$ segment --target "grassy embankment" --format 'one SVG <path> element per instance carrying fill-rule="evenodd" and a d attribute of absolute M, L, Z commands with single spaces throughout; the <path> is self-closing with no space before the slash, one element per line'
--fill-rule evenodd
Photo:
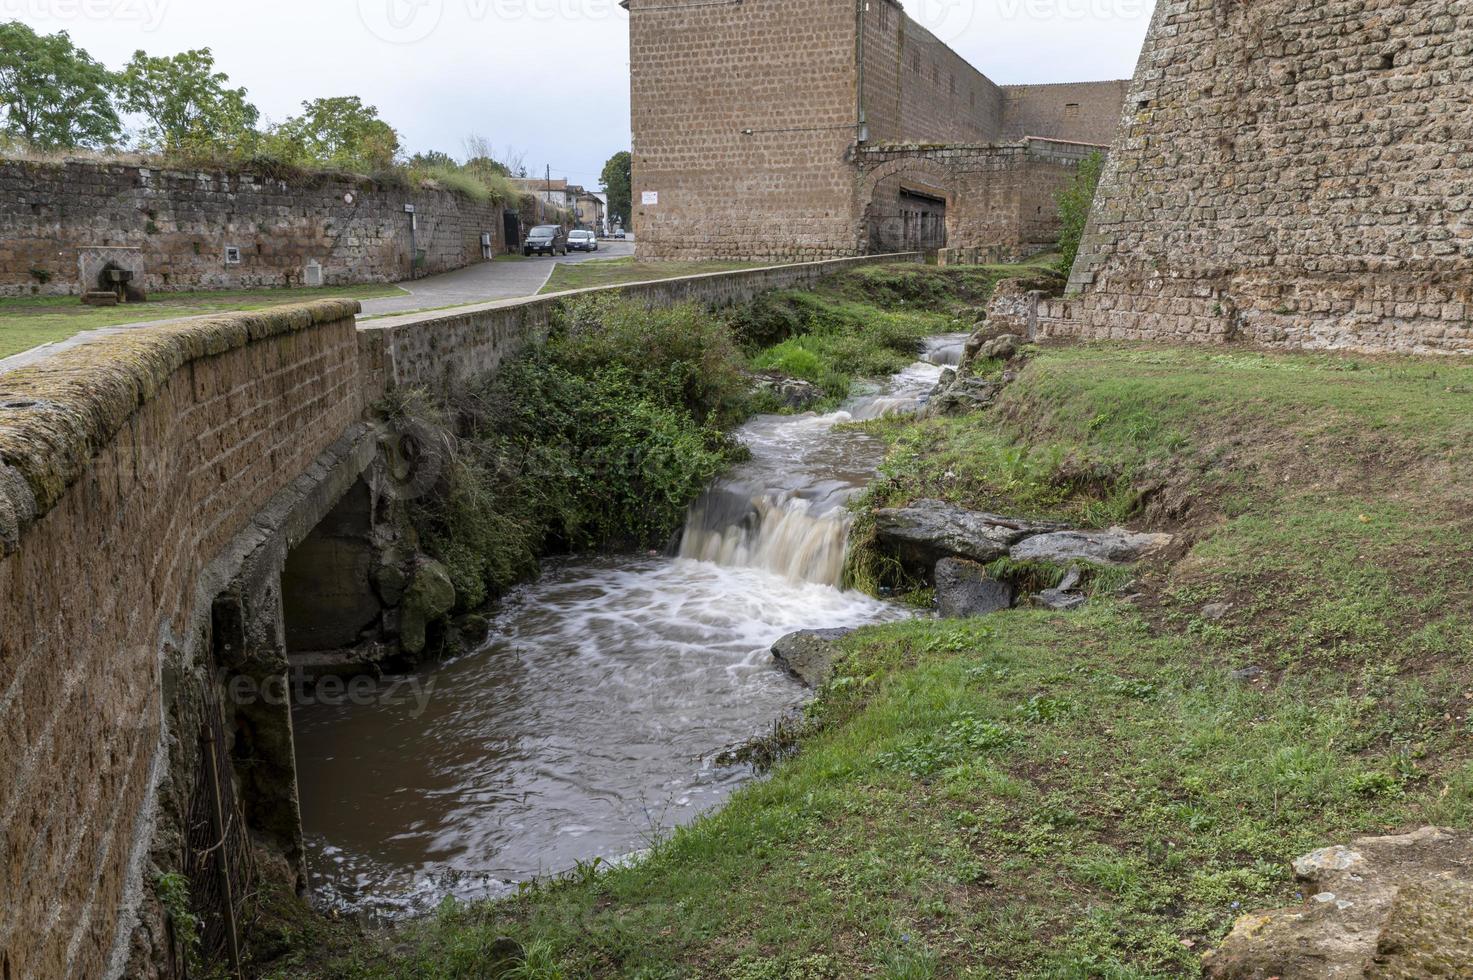
<path fill-rule="evenodd" d="M 870 504 L 936 497 L 1019 514 L 1053 514 L 1095 524 L 1121 519 L 1182 534 L 1187 548 L 1176 563 L 1142 570 L 1134 601 L 1102 594 L 1078 615 L 1020 611 L 969 622 L 918 621 L 864 630 L 848 640 L 848 659 L 811 709 L 803 751 L 713 815 L 673 835 L 634 868 L 589 867 L 499 904 L 451 908 L 390 935 L 353 936 L 313 926 L 306 937 L 329 948 L 329 959 L 277 965 L 270 976 L 462 978 L 484 976 L 494 940 L 511 935 L 530 950 L 520 977 L 692 977 L 768 980 L 867 977 L 1188 977 L 1239 912 L 1298 900 L 1285 861 L 1325 843 L 1432 823 L 1473 828 L 1473 514 L 1465 492 L 1473 473 L 1473 367 L 1454 361 L 1095 345 L 1042 352 L 991 413 L 958 420 L 876 422 L 894 450 Z M 1262 667 L 1259 679 L 1234 679 L 1242 667 Z"/>
<path fill-rule="evenodd" d="M 29 297 L 0 299 L 0 357 L 10 356 L 43 344 L 62 341 L 86 330 L 213 313 L 255 310 L 313 300 L 342 298 L 361 299 L 403 295 L 403 291 L 392 285 L 365 285 L 324 289 L 300 288 L 210 292 L 154 293 L 147 303 L 122 305 L 114 307 L 91 307 L 83 305 L 77 297 Z"/>

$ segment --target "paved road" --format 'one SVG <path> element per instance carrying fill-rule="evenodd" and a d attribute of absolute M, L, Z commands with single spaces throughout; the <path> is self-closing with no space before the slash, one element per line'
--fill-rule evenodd
<path fill-rule="evenodd" d="M 596 253 L 572 253 L 565 257 L 550 258 L 540 257 L 480 263 L 456 271 L 398 285 L 411 295 L 362 300 L 363 316 L 369 317 L 523 297 L 535 294 L 545 285 L 557 264 L 573 264 L 632 256 L 634 250 L 632 241 L 604 241 Z"/>
<path fill-rule="evenodd" d="M 460 270 L 398 285 L 409 294 L 362 300 L 363 316 L 370 317 L 517 298 L 536 294 L 549 279 L 556 264 L 572 264 L 631 256 L 634 250 L 633 241 L 602 241 L 598 253 L 575 253 L 565 257 L 550 258 L 536 257 L 518 260 L 479 263 Z M 37 362 L 61 350 L 97 340 L 112 334 L 161 324 L 220 315 L 206 314 L 202 316 L 154 320 L 84 331 L 66 340 L 40 346 L 0 360 L 0 374 Z"/>

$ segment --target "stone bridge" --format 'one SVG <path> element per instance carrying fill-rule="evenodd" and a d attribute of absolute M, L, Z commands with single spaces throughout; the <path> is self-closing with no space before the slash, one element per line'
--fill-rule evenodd
<path fill-rule="evenodd" d="M 305 883 L 289 698 L 242 695 L 287 688 L 288 632 L 308 626 L 315 598 L 330 607 L 339 583 L 294 583 L 283 596 L 282 575 L 323 520 L 368 522 L 383 479 L 379 436 L 368 409 L 396 387 L 440 389 L 461 377 L 483 374 L 545 334 L 560 295 L 358 324 L 356 302 L 332 301 L 119 332 L 0 376 L 0 944 L 2 980 L 170 975 L 175 957 L 156 885 L 161 874 L 179 872 L 199 827 L 227 858 L 210 865 L 226 900 L 256 853 L 265 853 L 280 878 Z M 743 301 L 769 289 L 799 285 L 854 264 L 903 258 L 891 255 L 706 275 L 609 289 L 650 306 L 690 300 L 718 306 Z"/>

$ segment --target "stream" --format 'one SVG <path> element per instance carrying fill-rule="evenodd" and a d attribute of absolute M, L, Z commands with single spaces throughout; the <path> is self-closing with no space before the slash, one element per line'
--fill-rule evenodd
<path fill-rule="evenodd" d="M 448 895 L 467 900 L 502 895 L 521 882 L 598 859 L 614 861 L 636 854 L 660 836 L 717 806 L 753 775 L 746 766 L 718 766 L 719 752 L 760 733 L 805 701 L 808 692 L 776 667 L 769 651 L 774 641 L 796 630 L 856 626 L 905 618 L 907 609 L 839 588 L 851 518 L 846 505 L 874 478 L 885 451 L 881 441 L 840 423 L 915 410 L 938 380 L 943 366 L 958 363 L 966 334 L 931 339 L 923 360 L 826 415 L 758 416 L 737 431 L 752 457 L 716 482 L 691 508 L 677 554 L 580 558 L 545 563 L 543 577 L 505 600 L 483 648 L 411 678 L 420 696 L 395 695 L 405 682 L 387 678 L 376 695 L 351 706 L 297 705 L 294 712 L 299 788 L 313 890 L 321 906 L 391 917 L 426 912 Z"/>

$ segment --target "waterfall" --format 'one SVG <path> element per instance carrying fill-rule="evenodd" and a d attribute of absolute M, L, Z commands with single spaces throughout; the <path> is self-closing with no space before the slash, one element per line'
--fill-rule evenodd
<path fill-rule="evenodd" d="M 881 441 L 840 425 L 916 411 L 940 378 L 942 365 L 959 363 L 967 334 L 952 334 L 929 339 L 919 361 L 886 381 L 854 396 L 838 411 L 825 415 L 759 416 L 739 432 L 752 454 L 751 460 L 714 484 L 689 510 L 678 557 L 733 568 L 758 568 L 795 582 L 841 587 L 853 517 L 846 506 L 874 476 L 885 451 Z"/>
<path fill-rule="evenodd" d="M 731 567 L 756 567 L 796 581 L 841 587 L 852 516 L 842 505 L 834 506 L 784 492 L 770 493 L 748 498 L 739 515 L 734 512 L 736 491 L 719 487 L 707 493 L 690 508 L 679 557 Z"/>

